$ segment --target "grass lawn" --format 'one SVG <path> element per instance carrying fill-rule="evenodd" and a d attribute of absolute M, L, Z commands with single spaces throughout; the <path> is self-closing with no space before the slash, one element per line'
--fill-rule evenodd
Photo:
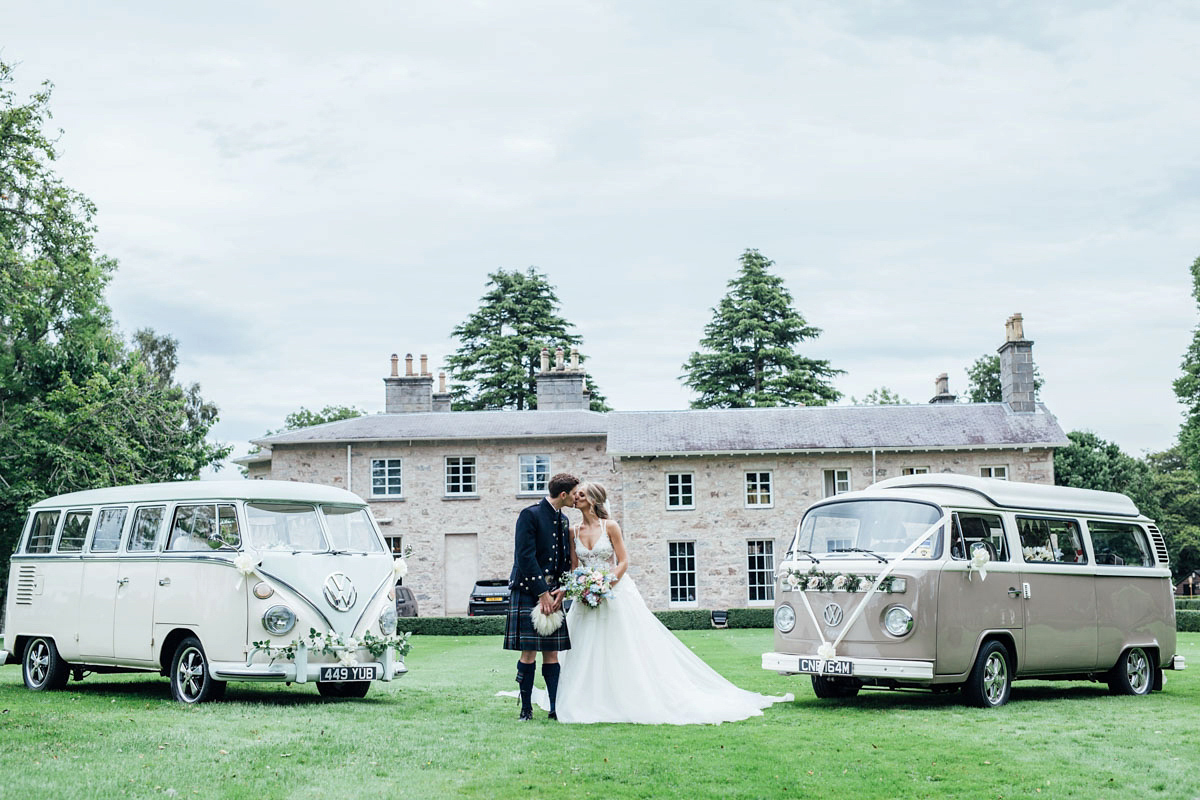
<path fill-rule="evenodd" d="M 1142 698 L 1110 696 L 1102 684 L 1017 683 L 1010 704 L 992 711 L 964 707 L 957 695 L 865 691 L 853 702 L 818 701 L 806 679 L 781 677 L 759 668 L 759 655 L 772 646 L 769 630 L 679 631 L 680 638 L 739 686 L 767 693 L 795 692 L 796 703 L 772 706 L 763 717 L 715 726 L 557 725 L 538 712 L 534 724 L 517 724 L 515 700 L 492 696 L 514 687 L 515 655 L 501 651 L 499 637 L 415 637 L 408 676 L 390 685 L 376 684 L 364 701 L 325 701 L 312 686 L 231 684 L 226 701 L 189 709 L 171 701 L 167 680 L 153 675 L 91 676 L 61 692 L 34 693 L 23 688 L 19 666 L 0 667 L 0 798 L 82 797 L 321 798 L 473 797 L 488 798 L 624 797 L 985 798 L 1198 798 L 1200 790 L 1200 634 L 1181 634 L 1181 649 L 1192 669 L 1168 675 L 1167 691 Z"/>

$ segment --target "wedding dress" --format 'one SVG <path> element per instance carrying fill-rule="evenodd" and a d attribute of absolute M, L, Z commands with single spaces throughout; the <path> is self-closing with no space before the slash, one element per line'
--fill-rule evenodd
<path fill-rule="evenodd" d="M 556 702 L 559 722 L 570 723 L 623 722 L 649 724 L 713 724 L 763 715 L 761 710 L 775 703 L 793 700 L 791 693 L 781 697 L 765 696 L 736 687 L 701 660 L 657 619 L 645 604 L 632 577 L 626 573 L 613 588 L 612 596 L 593 609 L 575 601 L 566 616 L 573 647 L 559 654 L 562 667 Z M 613 567 L 614 551 L 606 531 L 590 550 L 576 536 L 575 547 L 581 565 Z M 546 709 L 549 702 L 542 691 L 535 691 L 535 700 Z"/>

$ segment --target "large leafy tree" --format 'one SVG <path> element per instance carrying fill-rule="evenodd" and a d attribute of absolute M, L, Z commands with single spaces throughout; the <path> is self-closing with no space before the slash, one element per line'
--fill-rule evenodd
<path fill-rule="evenodd" d="M 1002 390 L 999 354 L 983 354 L 967 369 L 968 379 L 967 400 L 974 403 L 993 402 L 1002 402 Z M 1036 398 L 1044 382 L 1036 365 L 1034 365 L 1034 392 Z"/>
<path fill-rule="evenodd" d="M 1145 460 L 1151 470 L 1152 476 L 1153 505 L 1145 513 L 1154 517 L 1166 541 L 1171 561 L 1173 574 L 1177 582 L 1200 568 L 1200 481 L 1193 470 L 1188 467 L 1178 445 L 1166 451 L 1147 455 Z"/>
<path fill-rule="evenodd" d="M 479 308 L 451 332 L 461 345 L 446 361 L 451 371 L 454 407 L 466 410 L 536 408 L 536 376 L 540 366 L 540 352 L 543 347 L 568 349 L 580 345 L 583 339 L 572 330 L 573 326 L 559 314 L 559 302 L 547 276 L 530 267 L 525 272 L 499 270 L 490 274 Z M 605 411 L 609 408 L 591 376 L 586 376 L 593 411 Z"/>
<path fill-rule="evenodd" d="M 693 352 L 683 367 L 682 382 L 700 395 L 691 404 L 693 408 L 723 408 L 806 405 L 825 405 L 842 397 L 829 381 L 844 371 L 832 368 L 828 361 L 810 359 L 799 354 L 796 349 L 801 342 L 819 337 L 820 329 L 810 325 L 794 308 L 793 301 L 781 278 L 771 272 L 772 261 L 753 249 L 747 249 L 740 258 L 741 269 L 728 284 L 728 292 L 713 310 L 713 319 L 705 328 L 699 351 Z"/>
<path fill-rule="evenodd" d="M 1184 356 L 1182 364 L 1182 375 L 1174 382 L 1173 387 L 1179 401 L 1185 408 L 1185 417 L 1179 436 L 1179 449 L 1188 467 L 1200 477 L 1200 325 L 1193 331 L 1193 338 Z M 1191 271 L 1193 286 L 1192 293 L 1198 305 L 1200 305 L 1200 257 L 1191 264 Z"/>
<path fill-rule="evenodd" d="M 194 391 L 174 384 L 175 341 L 146 330 L 138 333 L 130 347 L 117 332 L 103 294 L 117 263 L 95 251 L 94 207 L 87 198 L 63 184 L 54 171 L 55 142 L 47 132 L 51 86 L 47 83 L 23 102 L 11 91 L 12 67 L 0 61 L 0 552 L 7 559 L 19 534 L 25 507 L 49 495 L 105 485 L 198 477 L 201 469 L 223 459 L 229 448 L 206 441 L 217 411 Z"/>
<path fill-rule="evenodd" d="M 1072 431 L 1066 434 L 1071 444 L 1056 451 L 1054 457 L 1055 481 L 1057 485 L 1091 489 L 1126 494 L 1148 515 L 1152 515 L 1156 508 L 1154 497 L 1152 470 L 1148 464 L 1123 452 L 1117 444 L 1102 439 L 1092 432 Z"/>
<path fill-rule="evenodd" d="M 853 405 L 906 405 L 911 403 L 896 392 L 885 386 L 881 386 L 872 390 L 865 396 L 861 399 L 852 396 L 849 402 Z"/>

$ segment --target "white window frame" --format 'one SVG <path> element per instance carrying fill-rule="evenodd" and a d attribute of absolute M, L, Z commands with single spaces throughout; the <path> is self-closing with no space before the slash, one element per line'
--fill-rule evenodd
<path fill-rule="evenodd" d="M 546 494 L 550 477 L 551 457 L 547 454 L 518 454 L 518 495 L 540 496 Z M 540 471 L 543 475 L 540 484 L 537 479 L 539 474 L 538 465 L 543 462 L 540 460 L 544 460 L 544 469 Z M 533 482 L 528 485 L 526 481 L 527 471 L 533 478 Z"/>
<path fill-rule="evenodd" d="M 403 498 L 403 458 L 372 458 L 371 463 L 371 498 L 392 499 Z M 384 492 L 378 492 L 376 485 L 376 464 L 383 464 Z M 392 478 L 391 471 L 393 462 L 399 470 L 397 481 L 398 492 L 391 492 L 387 490 L 391 488 Z"/>
<path fill-rule="evenodd" d="M 764 509 L 773 508 L 773 470 L 746 470 L 744 474 L 743 497 L 745 509 Z M 763 494 L 767 495 L 765 501 L 761 499 Z"/>
<path fill-rule="evenodd" d="M 694 472 L 671 472 L 664 474 L 666 510 L 671 511 L 693 510 L 696 508 L 695 499 L 695 483 Z M 681 500 L 686 495 L 691 502 L 672 502 L 674 498 Z M 675 486 L 672 486 L 672 478 L 676 478 Z M 687 484 L 685 489 L 683 483 Z"/>
<path fill-rule="evenodd" d="M 668 590 L 669 608 L 698 608 L 698 571 L 696 565 L 696 542 L 692 540 L 677 540 L 668 542 Z M 685 591 L 690 585 L 691 593 L 691 599 L 674 600 L 676 591 L 674 584 L 674 579 L 677 574 L 686 578 L 690 575 L 690 582 L 681 581 L 680 591 Z M 690 569 L 676 569 L 676 561 L 690 558 Z M 685 546 L 686 552 L 680 553 L 676 549 Z"/>
<path fill-rule="evenodd" d="M 926 466 L 922 466 L 918 467 L 906 467 L 902 468 L 901 475 L 906 476 L 911 475 L 928 474 L 930 473 L 930 468 Z"/>
<path fill-rule="evenodd" d="M 822 489 L 824 497 L 831 497 L 852 491 L 851 472 L 850 468 L 829 468 L 823 470 L 822 475 L 823 484 Z M 831 485 L 833 489 L 832 493 L 828 492 Z"/>
<path fill-rule="evenodd" d="M 981 477 L 989 478 L 993 478 L 1001 480 L 1008 480 L 1008 465 L 984 465 L 979 468 Z"/>
<path fill-rule="evenodd" d="M 445 456 L 444 461 L 444 497 L 456 498 L 461 497 L 478 497 L 478 483 L 477 460 L 475 456 Z M 457 468 L 456 480 L 452 485 L 452 467 Z M 470 477 L 469 490 L 465 488 L 468 484 L 464 478 L 468 472 Z M 469 471 L 465 468 L 469 467 Z"/>
<path fill-rule="evenodd" d="M 774 547 L 774 539 L 748 539 L 746 543 L 747 547 L 747 571 L 746 575 L 747 587 L 747 602 L 749 606 L 774 606 L 775 572 Z M 752 550 L 756 545 L 762 548 L 765 552 L 756 553 Z M 765 596 L 755 598 L 755 589 Z"/>

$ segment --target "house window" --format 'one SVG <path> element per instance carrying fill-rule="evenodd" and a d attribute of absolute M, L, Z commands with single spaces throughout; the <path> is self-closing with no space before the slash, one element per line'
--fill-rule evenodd
<path fill-rule="evenodd" d="M 1007 481 L 1008 477 L 1007 466 L 999 465 L 993 465 L 991 466 L 982 466 L 980 469 L 980 476 L 987 478 L 994 478 Z"/>
<path fill-rule="evenodd" d="M 397 497 L 402 496 L 403 485 L 402 476 L 402 459 L 371 459 L 371 492 L 373 497 Z"/>
<path fill-rule="evenodd" d="M 760 602 L 774 602 L 774 559 L 773 550 L 774 540 L 751 540 L 747 542 L 748 592 L 748 599 L 751 603 Z"/>
<path fill-rule="evenodd" d="M 669 562 L 670 602 L 675 603 L 696 603 L 696 587 L 695 542 L 686 542 L 669 542 Z"/>
<path fill-rule="evenodd" d="M 667 473 L 666 478 L 667 508 L 676 510 L 691 509 L 695 508 L 694 495 L 694 477 L 692 473 Z"/>
<path fill-rule="evenodd" d="M 519 455 L 519 494 L 539 494 L 546 493 L 550 468 L 550 457 L 546 455 Z"/>
<path fill-rule="evenodd" d="M 930 470 L 929 467 L 906 467 L 902 469 L 901 474 L 905 476 L 910 475 L 929 474 Z"/>
<path fill-rule="evenodd" d="M 477 491 L 476 474 L 476 457 L 446 457 L 445 462 L 445 496 L 475 495 Z"/>
<path fill-rule="evenodd" d="M 746 472 L 745 477 L 745 485 L 746 507 L 767 508 L 772 507 L 771 472 Z"/>
<path fill-rule="evenodd" d="M 824 496 L 829 497 L 851 491 L 850 476 L 850 470 L 846 469 L 828 469 L 824 471 Z"/>

